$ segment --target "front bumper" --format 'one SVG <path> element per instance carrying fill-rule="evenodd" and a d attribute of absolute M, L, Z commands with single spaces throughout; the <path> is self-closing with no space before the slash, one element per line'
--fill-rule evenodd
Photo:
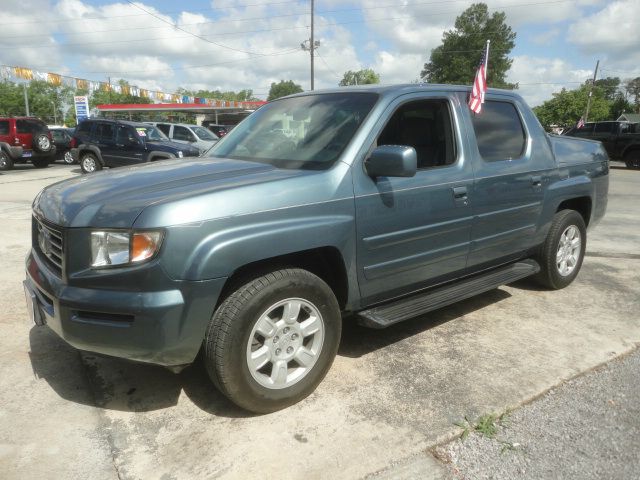
<path fill-rule="evenodd" d="M 32 249 L 26 260 L 26 271 L 25 290 L 33 293 L 36 315 L 40 314 L 43 322 L 69 344 L 79 349 L 122 358 L 167 366 L 183 365 L 193 362 L 201 346 L 206 328 L 212 315 L 219 295 L 226 279 L 222 278 L 203 281 L 167 281 L 167 289 L 162 291 L 139 291 L 72 287 L 65 284 Z"/>

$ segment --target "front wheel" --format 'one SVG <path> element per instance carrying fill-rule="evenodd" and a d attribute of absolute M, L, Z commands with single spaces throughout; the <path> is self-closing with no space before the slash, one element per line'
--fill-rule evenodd
<path fill-rule="evenodd" d="M 102 165 L 96 156 L 92 153 L 87 153 L 82 156 L 80 163 L 82 172 L 85 173 L 92 173 L 98 171 L 102 169 Z"/>
<path fill-rule="evenodd" d="M 586 247 L 586 227 L 582 216 L 574 210 L 563 210 L 555 214 L 545 242 L 542 246 L 538 255 L 538 259 L 541 269 L 537 277 L 538 281 L 543 285 L 551 289 L 561 289 L 569 285 L 577 276 L 582 264 Z"/>
<path fill-rule="evenodd" d="M 64 154 L 63 159 L 64 163 L 68 165 L 71 165 L 75 163 L 75 162 L 72 155 L 70 151 L 66 151 Z"/>
<path fill-rule="evenodd" d="M 204 361 L 209 375 L 220 391 L 240 407 L 256 413 L 268 413 L 290 406 L 311 394 L 327 373 L 336 355 L 341 333 L 341 314 L 336 298 L 329 286 L 316 275 L 302 269 L 282 269 L 256 278 L 243 285 L 226 298 L 214 313 L 206 333 L 204 343 Z"/>
<path fill-rule="evenodd" d="M 13 166 L 13 161 L 6 152 L 0 149 L 0 171 L 12 170 Z"/>

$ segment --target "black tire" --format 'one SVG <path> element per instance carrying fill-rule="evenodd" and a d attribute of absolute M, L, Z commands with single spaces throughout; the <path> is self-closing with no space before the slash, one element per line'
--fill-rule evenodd
<path fill-rule="evenodd" d="M 50 164 L 52 161 L 52 159 L 47 157 L 40 157 L 38 158 L 33 158 L 31 161 L 35 168 L 41 169 L 43 168 L 47 168 Z"/>
<path fill-rule="evenodd" d="M 71 151 L 66 151 L 63 156 L 62 158 L 64 163 L 68 165 L 71 165 L 76 163 L 72 155 L 71 156 Z"/>
<path fill-rule="evenodd" d="M 83 153 L 80 160 L 80 164 L 82 172 L 86 174 L 91 173 L 97 172 L 103 168 L 102 164 L 95 154 L 89 152 L 89 153 Z"/>
<path fill-rule="evenodd" d="M 12 159 L 11 158 L 5 151 L 0 149 L 0 171 L 5 171 L 10 170 L 12 169 L 14 164 Z"/>
<path fill-rule="evenodd" d="M 634 169 L 640 169 L 640 150 L 634 150 L 625 154 L 624 159 L 627 168 Z"/>
<path fill-rule="evenodd" d="M 543 286 L 555 290 L 564 288 L 573 282 L 580 270 L 583 261 L 586 248 L 586 229 L 583 217 L 577 212 L 573 210 L 562 210 L 554 215 L 545 243 L 541 247 L 537 257 L 541 270 L 536 278 Z M 565 233 L 570 232 L 571 227 L 575 228 L 579 234 L 580 248 L 579 253 L 570 255 L 575 260 L 571 261 L 565 260 L 565 267 L 572 267 L 570 271 L 561 274 L 562 264 L 557 262 L 561 247 L 571 251 L 570 245 L 561 246 L 561 242 L 566 240 Z M 568 257 L 562 254 L 562 258 Z"/>
<path fill-rule="evenodd" d="M 39 134 L 34 134 L 32 144 L 34 150 L 40 153 L 45 153 L 49 152 L 52 148 L 52 143 L 47 133 L 41 133 Z"/>
<path fill-rule="evenodd" d="M 255 413 L 267 413 L 282 409 L 300 401 L 312 393 L 327 373 L 336 355 L 341 335 L 341 314 L 336 298 L 329 286 L 314 274 L 302 269 L 284 269 L 271 272 L 247 282 L 232 293 L 219 305 L 208 326 L 204 339 L 203 358 L 208 374 L 219 390 L 238 406 Z M 260 333 L 255 330 L 259 320 L 265 317 L 267 313 L 283 308 L 282 318 L 276 321 L 281 325 L 272 331 L 272 335 L 263 339 L 263 345 L 255 348 L 266 348 L 268 342 L 271 356 L 280 351 L 295 352 L 292 343 L 296 336 L 303 347 L 309 347 L 312 343 L 302 344 L 319 333 L 294 335 L 292 331 L 287 333 L 286 325 L 301 326 L 304 322 L 297 322 L 310 312 L 303 306 L 292 323 L 284 324 L 284 306 L 269 310 L 281 302 L 295 302 L 299 300 L 317 310 L 323 330 L 321 344 L 314 358 L 314 363 L 306 369 L 293 358 L 286 361 L 267 361 L 272 364 L 270 373 L 249 370 L 249 357 Z M 256 377 L 264 378 L 263 383 L 268 382 L 274 372 L 276 363 L 284 363 L 285 383 L 278 387 L 266 387 Z M 288 380 L 290 367 L 293 372 L 304 371 L 300 378 Z M 269 367 L 266 363 L 263 369 Z"/>

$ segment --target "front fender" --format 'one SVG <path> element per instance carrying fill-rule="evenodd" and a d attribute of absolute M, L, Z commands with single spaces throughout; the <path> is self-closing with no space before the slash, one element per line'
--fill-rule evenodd
<path fill-rule="evenodd" d="M 312 249 L 329 246 L 337 248 L 345 259 L 352 258 L 351 241 L 353 237 L 354 219 L 348 215 L 329 215 L 318 217 L 280 219 L 252 224 L 230 226 L 211 233 L 203 238 L 190 253 L 184 263 L 183 271 L 179 273 L 180 278 L 187 280 L 199 280 L 230 276 L 236 269 L 251 263 L 270 258 Z"/>

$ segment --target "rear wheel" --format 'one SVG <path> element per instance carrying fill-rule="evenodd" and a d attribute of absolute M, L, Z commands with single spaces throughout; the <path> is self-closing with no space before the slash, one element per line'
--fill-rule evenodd
<path fill-rule="evenodd" d="M 0 171 L 12 170 L 13 166 L 13 161 L 5 151 L 1 150 L 0 151 Z"/>
<path fill-rule="evenodd" d="M 624 159 L 627 168 L 634 169 L 640 169 L 640 150 L 635 150 L 625 154 Z"/>
<path fill-rule="evenodd" d="M 81 164 L 81 169 L 83 173 L 92 173 L 98 171 L 102 169 L 102 165 L 96 156 L 92 153 L 86 153 L 81 157 L 80 166 Z"/>
<path fill-rule="evenodd" d="M 586 228 L 582 216 L 574 210 L 563 210 L 555 214 L 548 235 L 538 255 L 541 270 L 537 277 L 538 281 L 545 286 L 552 289 L 561 289 L 569 285 L 577 276 L 582 264 L 586 247 Z"/>
<path fill-rule="evenodd" d="M 336 355 L 341 333 L 341 318 L 338 303 L 330 287 L 318 277 L 307 271 L 299 269 L 285 269 L 271 272 L 246 283 L 226 298 L 214 313 L 206 333 L 204 344 L 204 360 L 209 375 L 220 391 L 236 404 L 252 412 L 263 413 L 273 412 L 298 402 L 312 393 L 328 371 Z"/>
<path fill-rule="evenodd" d="M 38 158 L 33 158 L 32 160 L 32 164 L 33 164 L 35 168 L 44 168 L 48 167 L 52 160 L 51 158 L 45 157 L 40 157 Z"/>

